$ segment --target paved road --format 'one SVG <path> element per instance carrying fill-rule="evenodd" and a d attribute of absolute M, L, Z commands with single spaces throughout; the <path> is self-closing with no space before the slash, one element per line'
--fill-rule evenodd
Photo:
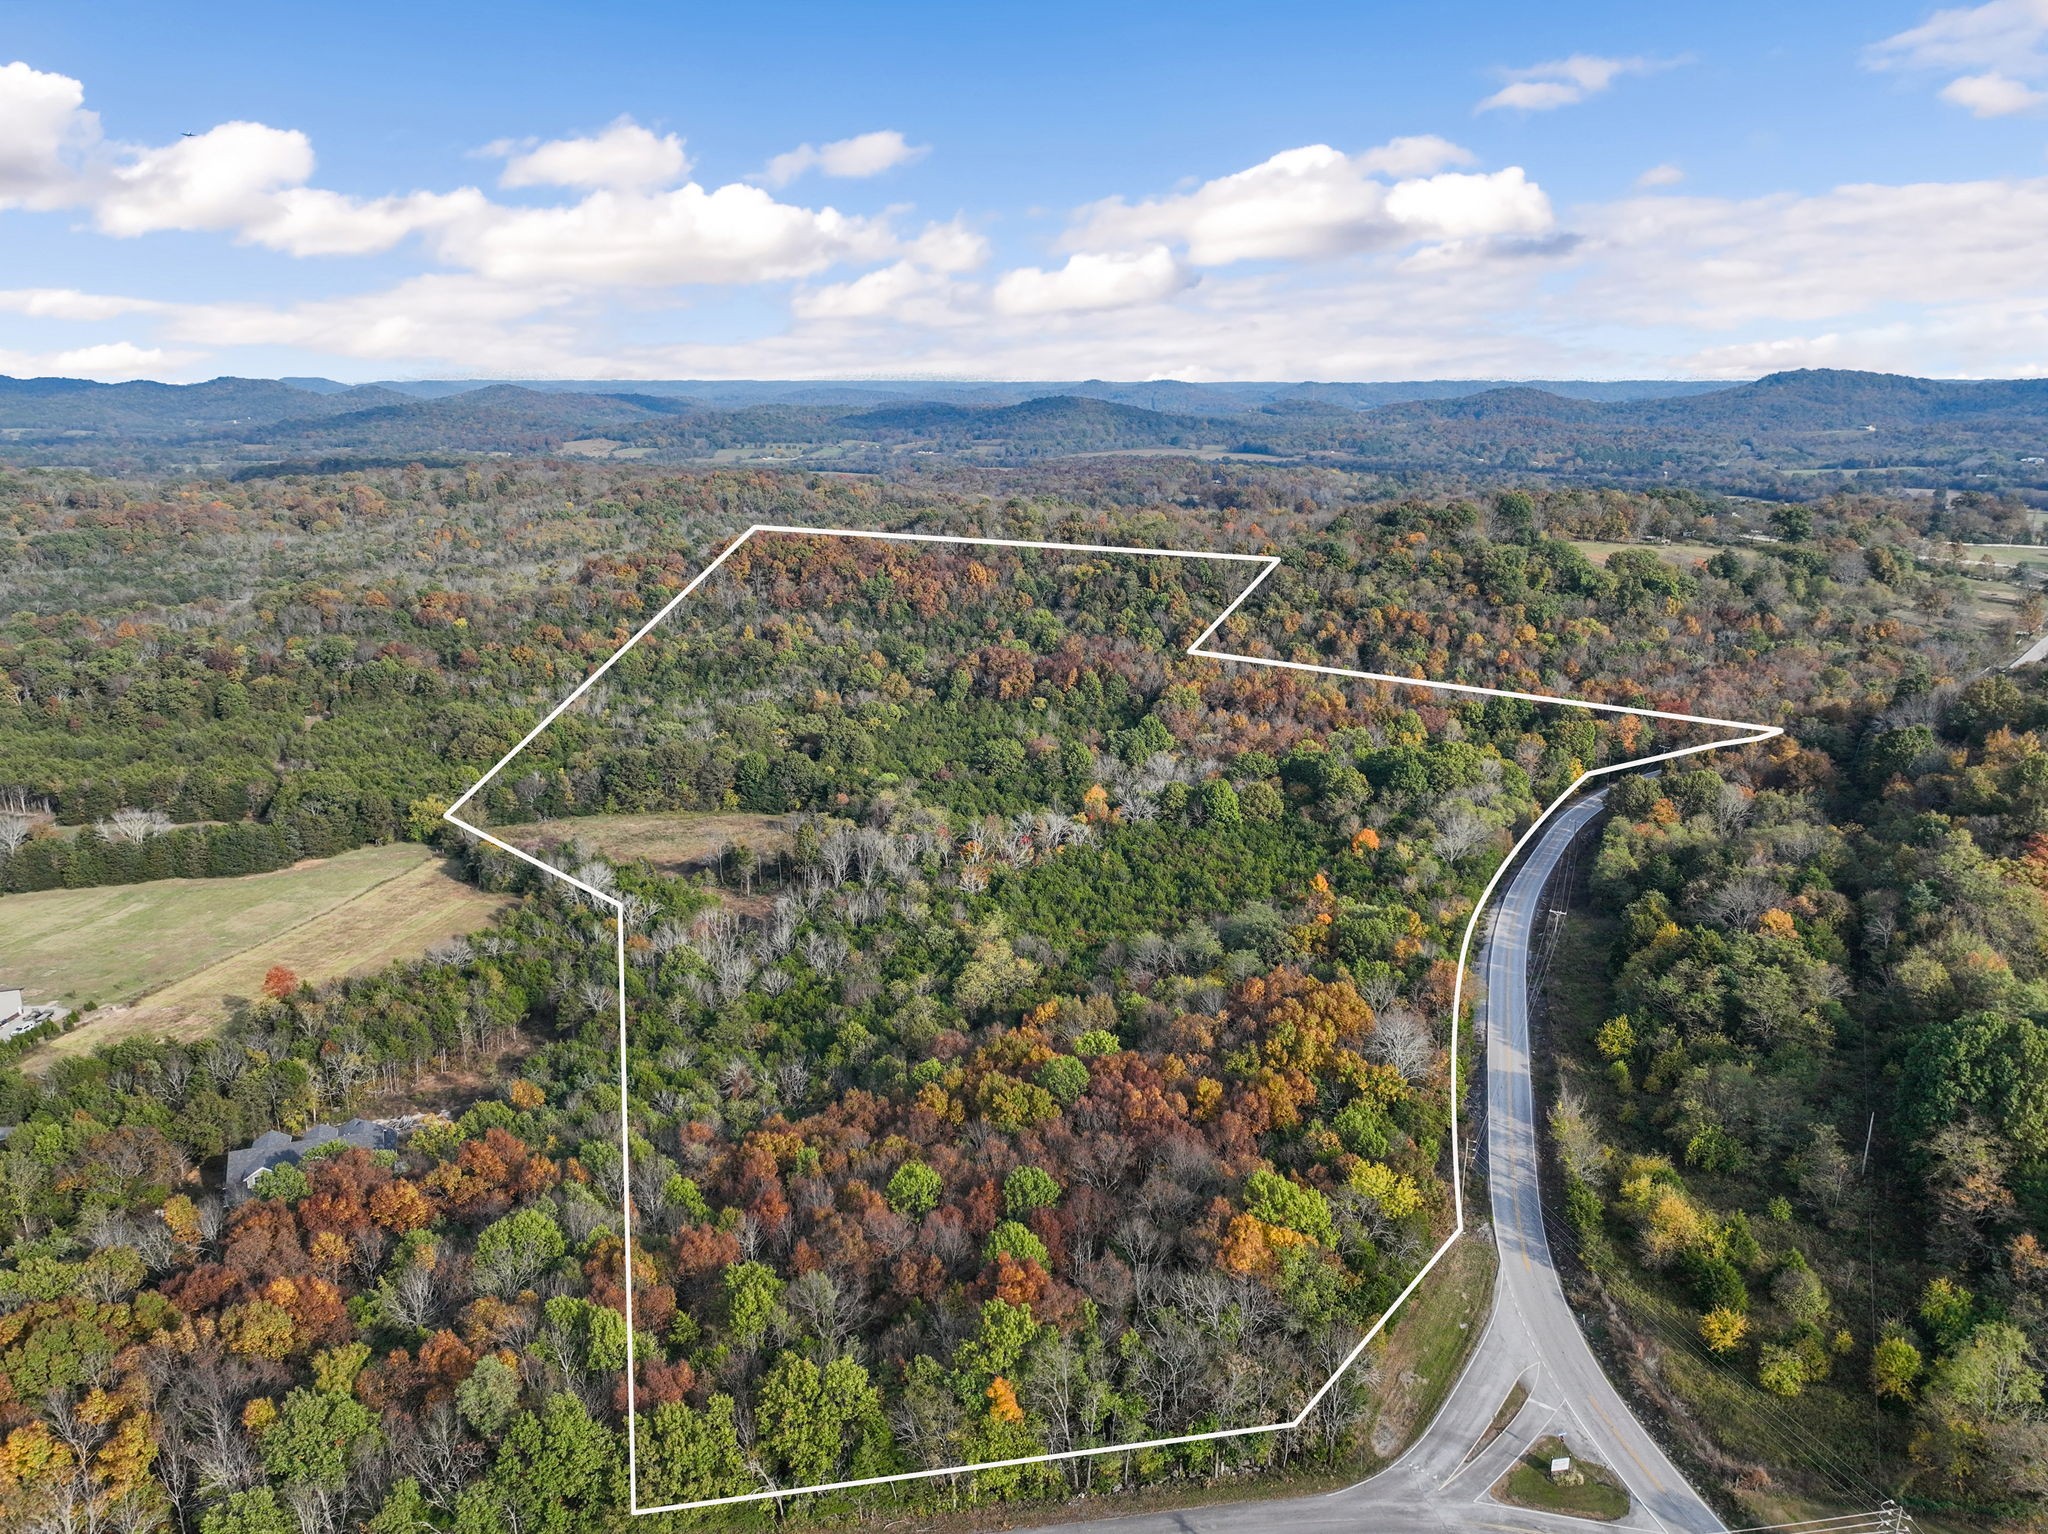
<path fill-rule="evenodd" d="M 1477 1356 L 1454 1397 L 1475 1393 L 1464 1414 L 1472 1421 L 1489 1394 L 1496 1405 L 1517 1376 L 1531 1389 L 1532 1414 L 1547 1413 L 1549 1430 L 1616 1472 L 1628 1485 L 1637 1510 L 1629 1521 L 1646 1528 L 1709 1534 L 1724 1527 L 1613 1389 L 1589 1348 L 1562 1293 L 1544 1227 L 1537 1173 L 1537 1125 L 1530 1070 L 1528 970 L 1532 937 L 1547 918 L 1546 885 L 1572 840 L 1597 815 L 1605 791 L 1568 806 L 1547 828 L 1510 884 L 1492 922 L 1482 962 L 1487 994 L 1485 1017 L 1488 1066 L 1488 1162 L 1493 1221 L 1500 1259 L 1493 1318 Z"/>
<path fill-rule="evenodd" d="M 1574 1453 L 1611 1467 L 1631 1489 L 1633 1511 L 1615 1527 L 1665 1534 L 1718 1534 L 1724 1525 L 1697 1495 L 1607 1381 L 1564 1299 L 1545 1235 L 1538 1189 L 1535 1110 L 1529 1068 L 1527 971 L 1532 937 L 1546 914 L 1545 887 L 1571 842 L 1599 812 L 1602 795 L 1591 795 L 1559 813 L 1535 844 L 1498 905 L 1480 963 L 1488 994 L 1482 1010 L 1487 1045 L 1489 1187 L 1501 1263 L 1492 1314 L 1468 1367 L 1434 1422 L 1404 1457 L 1372 1479 L 1331 1494 L 1108 1519 L 1088 1525 L 1092 1534 L 1409 1534 L 1484 1530 L 1523 1534 L 1558 1534 L 1586 1524 L 1500 1505 L 1487 1492 L 1519 1454 L 1546 1433 L 1563 1436 Z M 1500 1437 L 1476 1458 L 1471 1452 L 1519 1381 L 1528 1387 L 1528 1399 Z"/>

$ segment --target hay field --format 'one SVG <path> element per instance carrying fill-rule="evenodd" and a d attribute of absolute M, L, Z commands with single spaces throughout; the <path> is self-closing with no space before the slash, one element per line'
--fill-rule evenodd
<path fill-rule="evenodd" d="M 511 899 L 484 893 L 454 877 L 437 852 L 403 842 L 237 879 L 179 880 L 0 896 L 0 983 L 21 986 L 31 1000 L 98 1001 L 102 1010 L 28 1057 L 31 1066 L 131 1035 L 194 1037 L 210 1031 L 238 1004 L 257 995 L 265 971 L 279 963 L 316 983 L 418 956 L 451 937 L 479 929 Z"/>

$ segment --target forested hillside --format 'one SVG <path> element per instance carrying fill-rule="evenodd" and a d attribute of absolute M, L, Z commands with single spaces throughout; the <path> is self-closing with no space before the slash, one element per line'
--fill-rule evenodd
<path fill-rule="evenodd" d="M 1405 476 L 1428 473 L 1572 484 L 1699 485 L 1793 501 L 1836 488 L 1907 487 L 2048 494 L 2048 387 L 2040 380 L 1938 380 L 1839 370 L 1800 370 L 1724 387 L 1662 383 L 1197 385 L 1184 383 L 928 384 L 368 385 L 353 389 L 228 378 L 190 386 L 0 378 L 0 439 L 21 462 L 98 468 L 246 474 L 546 452 L 673 462 L 748 461 L 878 473 L 942 455 L 1010 466 L 1095 453 L 1174 450 L 1214 457 L 1266 457 Z"/>
<path fill-rule="evenodd" d="M 1979 1518 L 2037 1514 L 2048 1431 L 2040 1417 L 2048 1307 L 2042 1094 L 2048 1090 L 2048 876 L 2048 686 L 2036 668 L 1895 700 L 1854 730 L 1815 730 L 1762 774 L 1705 770 L 1621 783 L 1591 877 L 1597 900 L 1615 915 L 1606 1008 L 1569 1013 L 1560 1023 L 1578 1054 L 1551 1117 L 1570 1239 L 1651 1339 L 1684 1360 L 1690 1331 L 1700 1356 L 1665 1373 L 1693 1412 L 1721 1425 L 1724 1474 L 1791 1462 L 1807 1486 L 1907 1488 L 1925 1506 Z M 1761 1388 L 1750 1405 L 1708 1366 L 1709 1357 Z"/>
<path fill-rule="evenodd" d="M 1787 738 L 1618 795 L 1599 876 L 1631 935 L 1618 972 L 1635 1033 L 1609 1083 L 1579 1176 L 1589 1237 L 1621 1242 L 1667 1193 L 1694 1214 L 1664 1266 L 1767 1287 L 1800 1234 L 1772 1210 L 1821 1186 L 1735 1111 L 1665 1110 L 1702 1070 L 1719 1097 L 1770 1090 L 1819 1124 L 1840 1070 L 1885 1083 L 1904 1127 L 1878 1150 L 1895 1204 L 1838 1164 L 1834 1182 L 1910 1265 L 1914 1296 L 1875 1316 L 1760 1300 L 1742 1367 L 1862 1378 L 1907 1340 L 1927 1367 L 1872 1374 L 1933 1446 L 1897 1470 L 1898 1488 L 1992 1516 L 2039 1494 L 1989 1449 L 2031 1426 L 2043 1332 L 2018 1273 L 2039 1227 L 2025 1082 L 2042 929 L 2035 690 L 1969 679 L 2010 652 L 2014 619 L 1915 553 L 1933 518 L 2018 518 L 2012 502 L 1831 498 L 1777 513 L 1690 492 L 1398 492 L 1338 470 L 1146 460 L 1031 474 L 942 466 L 901 479 L 503 462 L 220 481 L 11 472 L 0 508 L 0 891 L 238 872 L 397 837 L 450 838 L 479 882 L 523 897 L 497 925 L 420 963 L 261 1000 L 210 1041 L 121 1044 L 32 1075 L 1 1069 L 0 1522 L 57 1528 L 65 1517 L 233 1534 L 299 1529 L 577 1531 L 623 1523 L 626 1290 L 619 1208 L 631 1196 L 641 1500 L 686 1500 L 1272 1421 L 1298 1409 L 1448 1230 L 1449 1009 L 1457 933 L 1510 837 L 1585 767 L 1679 740 L 1639 720 L 1193 659 L 1182 653 L 1243 579 L 1213 565 L 778 537 L 751 544 L 476 800 L 490 823 L 537 826 L 548 858 L 625 901 L 631 1050 L 620 1101 L 611 917 L 558 882 L 448 832 L 438 812 L 739 531 L 757 520 L 1281 553 L 1286 561 L 1217 641 L 1257 654 L 1785 724 Z M 987 1503 L 1026 1508 L 1116 1486 L 1240 1483 L 1299 1464 L 1360 1466 L 1385 1385 L 1372 1352 L 1299 1432 L 739 1509 L 721 1522 L 934 1518 Z M 608 860 L 577 836 L 578 815 L 659 812 L 790 816 L 787 849 L 737 848 L 709 875 Z M 344 1151 L 264 1174 L 246 1203 L 223 1200 L 218 1157 L 268 1128 L 437 1109 L 390 1152 Z M 1964 1398 L 1971 1360 L 2002 1350 L 2007 1397 Z M 1968 1292 L 1954 1325 L 1927 1318 L 1922 1282 Z M 1759 1254 L 1729 1245 L 1745 1208 Z"/>

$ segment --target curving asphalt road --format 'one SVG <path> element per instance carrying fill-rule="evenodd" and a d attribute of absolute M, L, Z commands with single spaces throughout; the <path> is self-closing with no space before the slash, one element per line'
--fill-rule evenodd
<path fill-rule="evenodd" d="M 1498 903 L 1480 960 L 1487 993 L 1481 1011 L 1487 1047 L 1489 1188 L 1500 1263 L 1492 1313 L 1471 1361 L 1437 1417 L 1403 1458 L 1369 1480 L 1329 1494 L 1104 1519 L 1088 1525 L 1103 1534 L 1347 1534 L 1446 1534 L 1450 1531 L 1557 1534 L 1585 1523 L 1495 1503 L 1488 1490 L 1522 1452 L 1545 1434 L 1559 1434 L 1575 1455 L 1609 1466 L 1631 1490 L 1632 1512 L 1611 1527 L 1674 1534 L 1721 1534 L 1724 1524 L 1690 1486 L 1607 1380 L 1565 1300 L 1545 1235 L 1539 1191 L 1535 1108 L 1530 1073 L 1528 978 L 1531 943 L 1546 909 L 1545 888 L 1571 843 L 1603 807 L 1604 789 L 1560 811 L 1539 837 Z M 1529 1395 L 1509 1425 L 1482 1454 L 1472 1451 L 1519 1382 Z"/>

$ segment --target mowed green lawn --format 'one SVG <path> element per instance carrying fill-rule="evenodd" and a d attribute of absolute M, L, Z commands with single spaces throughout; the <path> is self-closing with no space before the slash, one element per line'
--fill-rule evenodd
<path fill-rule="evenodd" d="M 189 1037 L 217 1025 L 234 1001 L 255 996 L 270 965 L 282 964 L 307 980 L 322 981 L 422 954 L 442 940 L 483 927 L 508 898 L 486 894 L 450 875 L 441 856 L 423 845 L 405 843 L 364 849 L 279 871 L 234 879 L 178 880 L 0 896 L 0 985 L 21 986 L 30 1001 L 97 1002 L 120 1009 L 89 1019 L 36 1054 L 79 1052 L 134 1032 Z"/>

